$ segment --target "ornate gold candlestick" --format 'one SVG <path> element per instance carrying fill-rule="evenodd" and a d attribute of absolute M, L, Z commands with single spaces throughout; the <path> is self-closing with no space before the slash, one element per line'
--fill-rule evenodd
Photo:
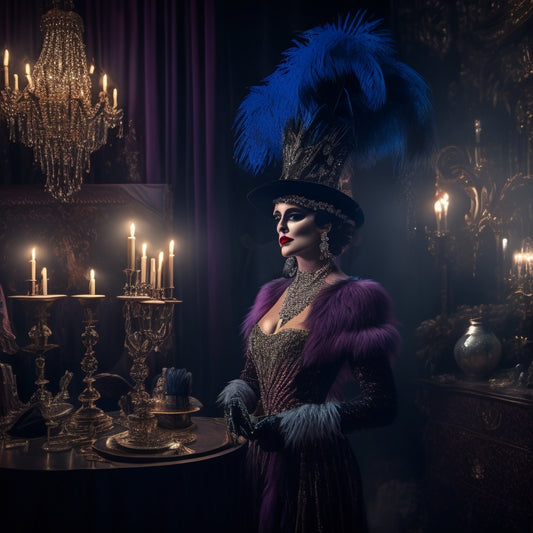
<path fill-rule="evenodd" d="M 33 343 L 22 348 L 22 349 L 35 355 L 36 378 L 35 383 L 37 388 L 30 398 L 29 403 L 34 404 L 48 405 L 53 401 L 52 394 L 46 387 L 49 382 L 45 376 L 45 353 L 59 345 L 55 344 L 49 344 L 48 339 L 53 333 L 47 324 L 48 312 L 49 307 L 55 302 L 68 296 L 60 293 L 54 295 L 18 295 L 10 296 L 10 298 L 31 304 L 33 312 L 36 318 L 36 324 L 28 331 L 28 336 L 32 339 Z"/>
<path fill-rule="evenodd" d="M 122 447 L 134 449 L 159 449 L 171 445 L 172 439 L 157 428 L 157 419 L 153 412 L 153 401 L 150 395 L 146 390 L 145 383 L 149 373 L 146 361 L 148 354 L 152 351 L 157 351 L 168 338 L 172 331 L 173 313 L 175 304 L 180 300 L 157 300 L 144 297 L 121 296 L 117 298 L 124 300 L 125 336 L 125 345 L 132 360 L 130 375 L 135 384 L 131 393 L 132 412 L 127 415 L 127 422 L 128 430 L 125 436 L 117 441 Z"/>
<path fill-rule="evenodd" d="M 87 385 L 78 397 L 82 405 L 73 415 L 69 425 L 69 430 L 73 433 L 88 437 L 94 433 L 105 431 L 113 426 L 112 418 L 94 404 L 100 397 L 100 393 L 92 386 L 95 380 L 93 376 L 98 367 L 98 362 L 95 356 L 94 347 L 100 339 L 95 327 L 97 321 L 95 317 L 97 305 L 104 299 L 105 295 L 80 294 L 72 296 L 78 300 L 84 309 L 85 321 L 85 327 L 81 337 L 86 350 L 81 363 L 81 368 L 85 374 L 83 382 Z"/>

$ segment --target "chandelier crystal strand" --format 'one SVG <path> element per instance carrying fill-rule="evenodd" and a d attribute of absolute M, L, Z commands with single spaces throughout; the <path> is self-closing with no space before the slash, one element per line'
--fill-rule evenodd
<path fill-rule="evenodd" d="M 90 172 L 90 155 L 107 143 L 109 129 L 118 127 L 117 137 L 122 137 L 123 110 L 110 105 L 107 91 L 100 91 L 98 100 L 93 107 L 91 99 L 91 86 L 82 34 L 84 30 L 82 18 L 72 10 L 68 11 L 54 7 L 41 17 L 41 27 L 44 37 L 41 53 L 31 72 L 27 69 L 26 76 L 29 82 L 22 91 L 14 90 L 8 85 L 1 92 L 0 106 L 8 124 L 11 141 L 16 141 L 16 129 L 20 141 L 33 150 L 35 161 L 46 176 L 45 188 L 56 199 L 66 201 L 81 188 L 84 173 Z"/>

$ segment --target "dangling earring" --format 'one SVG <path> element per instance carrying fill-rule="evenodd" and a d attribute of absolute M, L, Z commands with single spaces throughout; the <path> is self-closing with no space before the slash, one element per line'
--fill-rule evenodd
<path fill-rule="evenodd" d="M 284 264 L 282 275 L 286 278 L 291 278 L 295 276 L 297 272 L 297 266 L 298 268 L 296 257 L 294 256 L 289 256 L 286 260 Z"/>
<path fill-rule="evenodd" d="M 319 245 L 320 255 L 320 259 L 323 260 L 331 259 L 333 256 L 329 248 L 329 241 L 328 232 L 325 231 L 321 233 L 321 240 Z"/>

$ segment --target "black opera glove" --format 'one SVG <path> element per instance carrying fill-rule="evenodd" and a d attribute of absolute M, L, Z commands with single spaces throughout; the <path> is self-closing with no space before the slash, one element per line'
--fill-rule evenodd
<path fill-rule="evenodd" d="M 285 441 L 281 429 L 281 417 L 278 415 L 272 415 L 264 418 L 255 425 L 253 433 L 252 440 L 257 440 L 259 445 L 264 451 L 273 452 L 282 450 L 285 446 Z"/>
<path fill-rule="evenodd" d="M 248 411 L 243 401 L 240 397 L 235 397 L 230 399 L 224 408 L 224 415 L 228 430 L 231 434 L 243 437 L 247 439 L 251 439 L 254 428 Z"/>

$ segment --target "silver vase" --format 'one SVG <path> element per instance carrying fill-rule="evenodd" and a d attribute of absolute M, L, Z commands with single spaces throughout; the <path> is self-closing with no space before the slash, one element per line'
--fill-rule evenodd
<path fill-rule="evenodd" d="M 457 364 L 467 377 L 477 379 L 487 378 L 500 362 L 502 351 L 501 343 L 495 334 L 478 318 L 470 319 L 470 325 L 464 335 L 459 338 L 454 347 L 454 357 Z"/>

